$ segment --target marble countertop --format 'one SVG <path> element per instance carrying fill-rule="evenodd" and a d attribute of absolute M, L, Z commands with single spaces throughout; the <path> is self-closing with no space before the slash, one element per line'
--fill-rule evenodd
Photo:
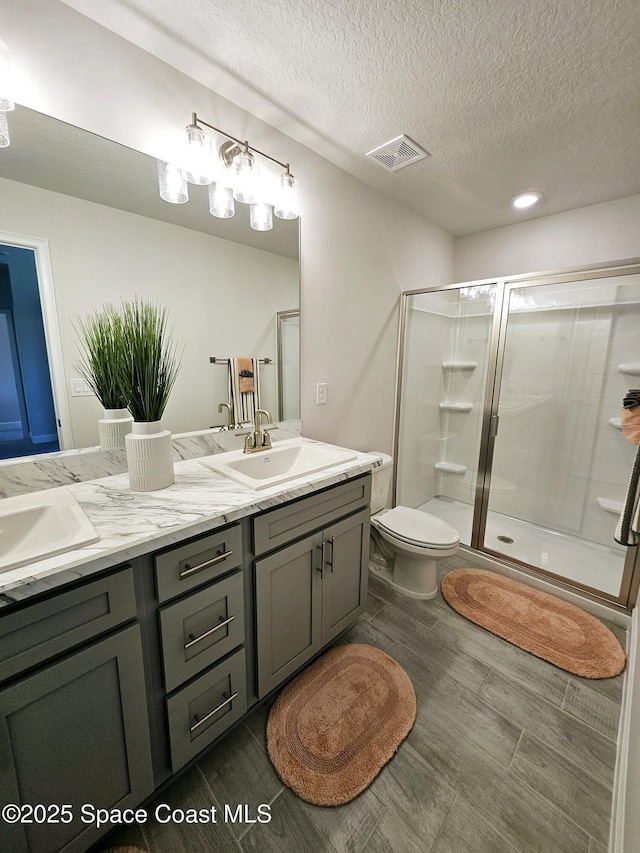
<path fill-rule="evenodd" d="M 196 458 L 175 463 L 175 484 L 165 489 L 153 492 L 133 492 L 126 473 L 67 486 L 93 524 L 101 539 L 93 544 L 0 573 L 0 608 L 32 597 L 155 550 L 162 549 L 242 518 L 271 508 L 373 470 L 381 460 L 374 454 L 355 452 L 355 458 L 345 463 L 268 488 L 257 491 L 238 484 L 204 466 Z"/>

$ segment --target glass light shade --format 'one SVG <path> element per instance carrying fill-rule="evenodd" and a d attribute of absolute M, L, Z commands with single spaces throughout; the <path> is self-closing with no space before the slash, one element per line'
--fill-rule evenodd
<path fill-rule="evenodd" d="M 210 137 L 200 128 L 196 125 L 188 125 L 185 130 L 186 138 L 186 148 L 183 166 L 183 173 L 188 182 L 198 185 L 208 185 L 212 182 L 214 168 L 212 144 Z"/>
<path fill-rule="evenodd" d="M 9 54 L 5 42 L 0 39 L 0 111 L 4 112 L 13 110 L 15 106 L 12 95 L 12 90 L 10 69 Z"/>
<path fill-rule="evenodd" d="M 233 194 L 234 198 L 241 203 L 252 204 L 257 200 L 257 196 L 259 183 L 259 165 L 250 151 L 246 150 L 236 155 L 233 160 L 234 185 Z"/>
<path fill-rule="evenodd" d="M 9 146 L 10 142 L 9 132 L 7 118 L 5 112 L 0 112 L 0 148 Z"/>
<path fill-rule="evenodd" d="M 231 218 L 235 213 L 235 207 L 232 188 L 215 181 L 209 185 L 209 204 L 210 212 L 214 217 L 221 218 Z"/>
<path fill-rule="evenodd" d="M 287 171 L 280 176 L 280 184 L 275 207 L 275 215 L 279 218 L 289 220 L 298 218 L 299 214 L 299 206 L 298 183 L 297 179 Z"/>
<path fill-rule="evenodd" d="M 181 204 L 188 201 L 188 188 L 187 183 L 179 167 L 173 164 L 167 163 L 162 161 L 158 161 L 159 192 L 162 199 L 168 202 L 176 204 Z"/>
<path fill-rule="evenodd" d="M 259 231 L 267 231 L 273 229 L 273 206 L 261 201 L 250 204 L 250 225 L 252 229 Z"/>

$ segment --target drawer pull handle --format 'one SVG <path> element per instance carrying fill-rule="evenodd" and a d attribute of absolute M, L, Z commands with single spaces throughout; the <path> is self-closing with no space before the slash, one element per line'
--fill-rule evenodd
<path fill-rule="evenodd" d="M 235 619 L 235 615 L 233 615 L 216 625 L 211 629 L 200 635 L 194 638 L 192 634 L 190 634 L 191 640 L 183 646 L 185 650 L 187 650 L 199 642 L 203 640 L 230 623 Z"/>
<path fill-rule="evenodd" d="M 185 571 L 181 571 L 179 577 L 183 579 L 193 574 L 223 561 L 233 554 L 233 550 L 229 550 L 219 554 L 215 557 L 211 559 L 192 567 L 185 563 Z"/>
<path fill-rule="evenodd" d="M 224 707 L 229 704 L 237 698 L 238 693 L 234 692 L 230 697 L 226 698 L 223 702 L 210 712 L 203 718 L 190 727 L 190 733 L 194 733 L 199 727 L 203 725 Z M 197 715 L 193 715 L 197 718 Z"/>

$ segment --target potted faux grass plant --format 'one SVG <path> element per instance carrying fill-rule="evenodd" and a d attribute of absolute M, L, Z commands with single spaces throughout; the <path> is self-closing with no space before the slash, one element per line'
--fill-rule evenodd
<path fill-rule="evenodd" d="M 107 304 L 83 318 L 77 319 L 77 332 L 80 339 L 79 345 L 81 354 L 75 365 L 82 378 L 86 381 L 104 408 L 104 417 L 98 420 L 99 441 L 102 449 L 125 448 L 125 437 L 131 430 L 133 418 L 127 408 L 127 402 L 122 385 L 121 376 L 126 352 L 120 314 L 112 305 Z"/>
<path fill-rule="evenodd" d="M 126 438 L 126 445 L 130 486 L 135 491 L 150 491 L 165 488 L 174 482 L 173 456 L 170 430 L 162 430 L 161 420 L 180 366 L 180 358 L 168 324 L 168 310 L 149 300 L 137 299 L 123 302 L 120 313 L 122 337 L 126 356 L 120 368 L 120 382 L 129 410 L 133 417 L 132 431 Z"/>

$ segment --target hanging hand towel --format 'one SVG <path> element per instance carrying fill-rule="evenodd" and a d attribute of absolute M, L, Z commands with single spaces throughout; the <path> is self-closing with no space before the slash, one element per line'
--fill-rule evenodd
<path fill-rule="evenodd" d="M 638 445 L 631 473 L 624 505 L 614 536 L 614 540 L 623 546 L 634 546 L 638 544 L 640 529 L 640 445 Z"/>
<path fill-rule="evenodd" d="M 623 434 L 626 440 L 635 445 L 640 445 L 640 405 L 636 405 L 630 408 L 623 408 L 621 414 L 621 423 Z"/>
<path fill-rule="evenodd" d="M 260 401 L 259 359 L 244 357 L 229 358 L 229 382 L 230 394 L 237 423 L 246 423 L 254 420 L 256 410 L 261 408 Z"/>

